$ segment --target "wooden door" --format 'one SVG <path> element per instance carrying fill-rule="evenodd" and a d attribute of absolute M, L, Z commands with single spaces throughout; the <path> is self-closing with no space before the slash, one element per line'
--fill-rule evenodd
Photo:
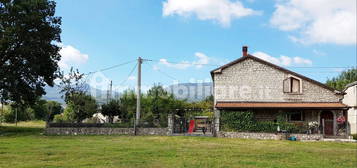
<path fill-rule="evenodd" d="M 323 111 L 321 114 L 321 124 L 323 121 L 324 125 L 323 123 L 324 128 L 323 128 L 325 136 L 326 135 L 333 135 L 334 122 L 333 119 L 333 113 L 330 111 Z"/>

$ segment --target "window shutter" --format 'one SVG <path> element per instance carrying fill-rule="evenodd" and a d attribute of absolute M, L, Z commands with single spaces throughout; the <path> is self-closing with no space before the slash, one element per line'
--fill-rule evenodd
<path fill-rule="evenodd" d="M 300 81 L 298 79 L 292 78 L 292 89 L 291 89 L 293 93 L 300 93 Z"/>
<path fill-rule="evenodd" d="M 291 82 L 290 78 L 288 78 L 284 80 L 283 83 L 283 91 L 286 93 L 291 92 L 290 86 L 291 88 L 290 80 Z"/>

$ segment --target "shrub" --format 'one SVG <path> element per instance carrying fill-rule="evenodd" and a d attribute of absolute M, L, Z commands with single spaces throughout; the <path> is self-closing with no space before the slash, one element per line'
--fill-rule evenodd
<path fill-rule="evenodd" d="M 221 113 L 221 124 L 222 130 L 227 131 L 240 131 L 245 132 L 243 131 L 254 132 L 267 132 L 272 133 L 277 131 L 277 127 L 279 126 L 281 130 L 285 130 L 289 132 L 300 133 L 308 129 L 303 126 L 299 127 L 291 123 L 285 122 L 279 114 L 277 118 L 277 122 L 267 121 L 256 121 L 254 117 L 254 113 L 250 111 L 224 111 L 222 112 Z"/>
<path fill-rule="evenodd" d="M 354 138 L 353 139 L 357 140 L 357 134 L 352 134 L 350 135 Z"/>
<path fill-rule="evenodd" d="M 221 113 L 221 117 L 222 129 L 225 130 L 247 131 L 255 130 L 254 129 L 255 127 L 254 116 L 252 112 L 239 112 L 229 111 L 225 111 Z"/>
<path fill-rule="evenodd" d="M 66 119 L 64 115 L 62 114 L 58 114 L 54 116 L 53 122 L 58 123 L 65 123 L 66 121 Z"/>

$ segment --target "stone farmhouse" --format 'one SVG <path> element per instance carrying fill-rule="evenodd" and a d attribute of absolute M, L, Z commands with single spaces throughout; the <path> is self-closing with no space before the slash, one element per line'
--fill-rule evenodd
<path fill-rule="evenodd" d="M 256 57 L 252 55 L 248 54 L 248 47 L 244 46 L 242 57 L 229 63 L 211 71 L 211 75 L 213 80 L 213 88 L 215 115 L 214 127 L 216 133 L 220 131 L 219 124 L 220 120 L 219 118 L 221 110 L 236 112 L 248 110 L 254 112 L 255 118 L 262 121 L 272 121 L 276 120 L 277 114 L 281 112 L 285 112 L 287 121 L 298 124 L 313 122 L 318 124 L 319 128 L 317 133 L 327 136 L 343 136 L 347 134 L 348 128 L 345 120 L 349 117 L 356 117 L 356 112 L 353 116 L 347 115 L 348 106 L 342 102 L 345 93 L 333 89 L 324 84 Z M 354 99 L 354 108 L 356 111 L 356 99 Z M 342 122 L 345 127 L 340 130 Z M 357 130 L 354 126 L 353 131 Z"/>

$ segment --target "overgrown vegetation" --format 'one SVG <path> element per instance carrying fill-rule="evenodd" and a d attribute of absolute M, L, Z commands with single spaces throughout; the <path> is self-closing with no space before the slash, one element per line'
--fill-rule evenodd
<path fill-rule="evenodd" d="M 38 99 L 33 105 L 27 105 L 19 106 L 14 103 L 8 104 L 9 105 L 4 105 L 3 108 L 0 108 L 0 122 L 6 122 L 13 123 L 16 121 L 24 121 L 35 120 L 52 121 L 55 115 L 63 112 L 63 110 L 60 103 L 53 101 L 47 101 L 42 99 Z"/>
<path fill-rule="evenodd" d="M 331 79 L 327 80 L 326 84 L 331 87 L 337 90 L 339 90 L 341 91 L 345 89 L 346 85 L 355 81 L 357 81 L 357 69 L 353 68 L 355 69 L 350 69 L 346 71 L 344 71 L 338 76 Z"/>
<path fill-rule="evenodd" d="M 352 135 L 353 139 L 357 140 L 357 134 L 352 134 L 351 137 Z"/>
<path fill-rule="evenodd" d="M 221 122 L 220 120 L 222 130 L 227 131 L 253 132 L 265 132 L 272 133 L 277 132 L 278 127 L 278 125 L 280 130 L 285 130 L 289 132 L 300 133 L 307 130 L 305 127 L 300 128 L 297 126 L 291 123 L 286 122 L 285 120 L 284 113 L 279 114 L 277 117 L 276 122 L 270 121 L 257 121 L 254 117 L 254 113 L 250 111 L 222 111 L 221 114 Z"/>

